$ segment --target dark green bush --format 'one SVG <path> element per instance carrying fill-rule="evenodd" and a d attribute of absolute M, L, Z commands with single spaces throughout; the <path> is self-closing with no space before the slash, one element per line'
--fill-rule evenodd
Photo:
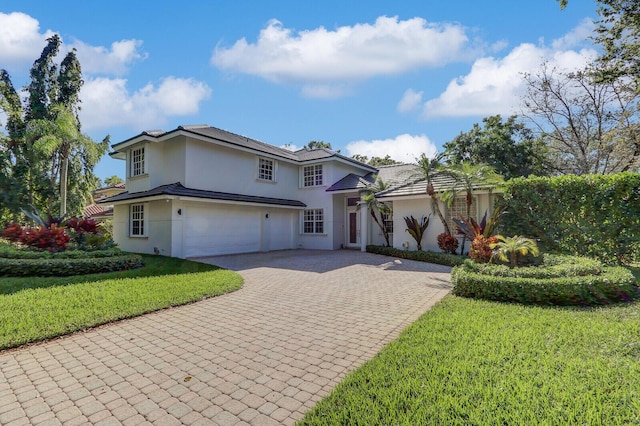
<path fill-rule="evenodd" d="M 39 251 L 24 249 L 18 249 L 10 244 L 0 242 L 0 258 L 23 259 L 62 259 L 66 258 L 70 259 L 107 257 L 120 256 L 124 254 L 121 250 L 115 247 L 103 250 L 88 251 L 80 250 L 69 250 L 61 252 L 52 253 L 48 251 Z"/>
<path fill-rule="evenodd" d="M 558 305 L 603 305 L 623 301 L 629 301 L 635 298 L 637 293 L 636 281 L 630 271 L 622 267 L 603 267 L 599 274 L 555 276 L 562 264 L 525 268 L 516 268 L 506 273 L 509 268 L 498 265 L 478 265 L 466 260 L 464 264 L 453 269 L 451 277 L 453 287 L 453 293 L 459 296 L 507 302 L 517 302 L 527 304 Z M 585 269 L 573 268 L 573 273 L 581 273 L 589 269 L 589 261 L 584 261 Z M 535 269 L 539 269 L 539 277 L 534 278 L 535 273 L 530 272 Z M 501 270 L 507 275 L 498 275 Z M 573 266 L 569 262 L 568 271 Z"/>
<path fill-rule="evenodd" d="M 543 259 L 544 265 L 514 268 L 510 268 L 506 265 L 484 263 L 482 264 L 469 262 L 465 267 L 469 270 L 480 274 L 504 277 L 535 278 L 556 278 L 574 276 L 599 275 L 603 270 L 603 266 L 600 261 L 588 258 L 576 256 L 567 256 L 544 254 Z"/>
<path fill-rule="evenodd" d="M 437 264 L 449 266 L 455 266 L 460 265 L 465 261 L 466 257 L 446 253 L 442 253 L 427 251 L 414 251 L 402 250 L 391 247 L 368 245 L 366 248 L 367 252 L 389 256 Z"/>
<path fill-rule="evenodd" d="M 501 233 L 505 235 L 521 235 L 538 240 L 540 248 L 546 252 L 555 252 L 573 254 L 597 258 L 608 264 L 628 263 L 639 259 L 640 237 L 640 174 L 627 172 L 613 175 L 589 175 L 579 176 L 569 175 L 544 178 L 536 177 L 512 179 L 506 183 L 501 203 L 506 209 L 506 214 L 502 218 Z"/>
<path fill-rule="evenodd" d="M 31 276 L 64 276 L 81 275 L 125 270 L 137 268 L 142 266 L 142 260 L 141 256 L 134 254 L 122 254 L 124 255 L 96 258 L 45 258 L 33 259 L 25 258 L 21 259 L 9 258 L 0 258 L 0 276 L 26 277 Z"/>

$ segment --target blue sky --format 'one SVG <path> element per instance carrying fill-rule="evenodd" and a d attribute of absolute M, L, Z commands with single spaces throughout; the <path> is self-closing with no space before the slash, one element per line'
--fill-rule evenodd
<path fill-rule="evenodd" d="M 76 47 L 86 81 L 81 94 L 83 130 L 98 141 L 109 133 L 113 144 L 149 129 L 172 129 L 182 124 L 207 124 L 280 146 L 300 147 L 312 140 L 324 140 L 348 155 L 387 156 L 409 162 L 422 152 L 430 154 L 487 115 L 518 113 L 523 86 L 521 72 L 534 72 L 544 59 L 563 69 L 580 68 L 596 54 L 589 41 L 597 6 L 593 0 L 572 1 L 562 12 L 555 0 L 511 1 L 502 0 L 433 2 L 415 1 L 273 1 L 143 2 L 118 0 L 106 2 L 64 1 L 64 8 L 49 0 L 14 1 L 4 0 L 0 4 L 0 68 L 8 69 L 17 88 L 26 85 L 30 66 L 39 55 L 49 34 L 58 33 L 63 39 L 63 52 Z M 105 157 L 95 169 L 99 177 L 124 176 L 124 162 Z"/>

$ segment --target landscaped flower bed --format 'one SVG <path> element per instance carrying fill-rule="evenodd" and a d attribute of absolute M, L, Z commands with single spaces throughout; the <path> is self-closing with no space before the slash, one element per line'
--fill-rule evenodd
<path fill-rule="evenodd" d="M 623 301 L 629 301 L 635 298 L 638 290 L 634 277 L 628 269 L 621 267 L 606 267 L 596 260 L 572 256 L 553 256 L 545 255 L 542 265 L 516 268 L 510 268 L 504 265 L 488 264 L 478 264 L 468 260 L 452 270 L 453 293 L 460 296 L 491 300 L 532 304 L 567 305 L 603 305 Z"/>

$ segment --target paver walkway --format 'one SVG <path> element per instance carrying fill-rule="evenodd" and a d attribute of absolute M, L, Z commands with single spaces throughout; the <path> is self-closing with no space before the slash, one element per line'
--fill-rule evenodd
<path fill-rule="evenodd" d="M 166 310 L 28 347 L 0 352 L 0 425 L 69 425 L 86 424 L 109 425 L 250 424 L 255 425 L 292 424 L 339 383 L 346 373 L 362 364 L 449 291 L 449 268 L 347 250 L 328 252 L 302 250 L 199 259 L 239 271 L 245 279 L 244 287 L 236 292 L 182 307 Z"/>

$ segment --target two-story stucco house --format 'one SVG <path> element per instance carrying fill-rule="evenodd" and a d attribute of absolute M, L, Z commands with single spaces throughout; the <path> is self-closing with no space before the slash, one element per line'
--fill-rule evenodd
<path fill-rule="evenodd" d="M 381 195 L 383 200 L 393 205 L 395 215 L 381 219 L 392 234 L 393 247 L 401 248 L 409 244 L 411 248 L 415 246 L 406 232 L 403 215 L 423 216 L 431 212 L 429 197 L 411 177 L 414 166 L 405 164 L 376 168 L 327 149 L 291 151 L 206 125 L 179 127 L 170 131 L 147 131 L 112 146 L 112 157 L 126 161 L 126 191 L 102 201 L 114 206 L 113 227 L 114 239 L 123 250 L 142 253 L 155 253 L 180 258 L 301 248 L 330 250 L 355 247 L 364 251 L 367 244 L 383 244 L 384 240 L 380 229 L 358 205 L 362 190 L 378 176 L 394 188 Z M 429 249 L 438 250 L 435 236 L 422 244 Z M 442 231 L 442 225 L 433 221 L 429 233 L 435 235 Z M 489 205 L 487 197 L 479 203 Z M 455 204 L 448 214 L 455 214 Z"/>
<path fill-rule="evenodd" d="M 347 176 L 370 177 L 377 169 L 327 149 L 301 150 L 294 152 L 209 126 L 181 126 L 171 131 L 144 132 L 113 146 L 112 157 L 126 161 L 126 191 L 105 201 L 114 205 L 113 233 L 116 241 L 123 250 L 145 253 L 155 253 L 182 258 L 231 253 L 253 252 L 300 248 L 332 250 L 344 247 L 361 247 L 369 225 L 367 215 L 361 215 L 357 206 L 359 188 L 326 190 Z"/>

